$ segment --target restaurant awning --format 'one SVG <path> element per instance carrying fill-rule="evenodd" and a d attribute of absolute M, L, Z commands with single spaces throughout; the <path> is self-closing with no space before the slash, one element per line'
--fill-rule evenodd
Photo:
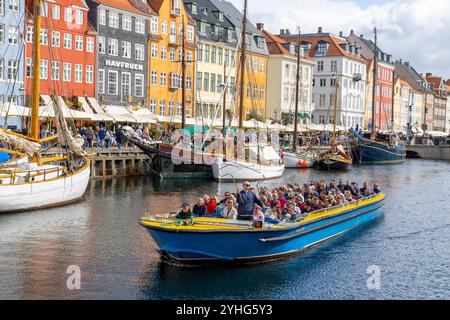
<path fill-rule="evenodd" d="M 139 108 L 139 109 L 135 111 L 133 110 L 129 110 L 131 115 L 136 119 L 138 123 L 148 123 L 155 124 L 157 123 L 155 115 L 148 109 L 143 107 L 144 108 Z"/>
<path fill-rule="evenodd" d="M 114 119 L 114 121 L 118 122 L 137 123 L 137 119 L 130 114 L 126 107 L 122 106 L 109 105 L 105 107 L 106 114 Z"/>
<path fill-rule="evenodd" d="M 58 96 L 57 99 L 62 108 L 63 114 L 65 118 L 70 118 L 76 120 L 93 120 L 91 114 L 81 111 L 74 110 L 69 108 L 66 104 L 64 100 L 61 96 Z M 53 118 L 55 117 L 53 106 L 53 102 L 50 96 L 46 95 L 41 95 L 41 97 L 44 102 L 44 106 L 41 106 L 39 114 L 42 115 L 46 114 L 47 116 Z"/>
<path fill-rule="evenodd" d="M 96 121 L 114 121 L 114 118 L 106 114 L 102 107 L 99 104 L 95 98 L 89 97 L 87 99 L 88 103 L 89 102 L 93 109 L 96 113 L 94 114 L 95 116 Z"/>

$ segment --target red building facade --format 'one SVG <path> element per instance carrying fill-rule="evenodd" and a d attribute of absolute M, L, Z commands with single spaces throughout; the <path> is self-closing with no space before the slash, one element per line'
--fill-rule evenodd
<path fill-rule="evenodd" d="M 88 23 L 88 7 L 84 0 L 68 0 L 50 1 L 44 0 L 41 9 L 41 24 L 40 91 L 41 95 L 48 95 L 53 94 L 70 99 L 74 97 L 95 97 L 96 36 L 94 30 Z M 26 50 L 25 55 L 25 91 L 28 98 L 32 94 L 32 65 L 34 25 L 32 13 L 34 9 L 34 0 L 25 0 L 28 12 L 26 16 L 25 31 Z"/>
<path fill-rule="evenodd" d="M 377 69 L 377 74 L 376 107 L 376 126 L 383 131 L 388 130 L 390 125 L 392 121 L 393 103 L 393 87 L 394 65 L 381 62 L 379 62 Z"/>

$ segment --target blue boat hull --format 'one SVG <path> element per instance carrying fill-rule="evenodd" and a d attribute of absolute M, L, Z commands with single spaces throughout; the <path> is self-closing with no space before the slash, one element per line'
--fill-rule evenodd
<path fill-rule="evenodd" d="M 11 159 L 11 155 L 8 153 L 4 152 L 0 152 L 0 163 L 3 163 Z"/>
<path fill-rule="evenodd" d="M 378 164 L 399 163 L 404 162 L 406 158 L 406 151 L 405 147 L 399 145 L 394 147 L 390 147 L 380 142 L 364 139 L 352 147 L 353 158 L 355 163 L 362 164 Z"/>
<path fill-rule="evenodd" d="M 195 263 L 213 260 L 238 261 L 255 261 L 272 260 L 301 252 L 374 219 L 381 215 L 384 202 L 384 196 L 382 200 L 362 206 L 331 216 L 305 223 L 293 228 L 279 230 L 275 229 L 264 231 L 253 229 L 243 232 L 224 231 L 216 232 L 171 232 L 155 229 L 147 229 L 157 244 L 162 254 L 178 262 L 187 263 Z"/>

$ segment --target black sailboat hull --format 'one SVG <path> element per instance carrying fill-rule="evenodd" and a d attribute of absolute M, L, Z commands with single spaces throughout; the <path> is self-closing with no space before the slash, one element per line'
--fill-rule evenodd
<path fill-rule="evenodd" d="M 319 170 L 330 171 L 341 171 L 348 170 L 351 164 L 348 162 L 330 159 L 322 159 L 317 162 L 317 166 Z"/>

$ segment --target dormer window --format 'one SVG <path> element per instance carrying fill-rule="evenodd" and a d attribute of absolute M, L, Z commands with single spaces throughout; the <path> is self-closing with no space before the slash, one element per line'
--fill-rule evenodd
<path fill-rule="evenodd" d="M 318 44 L 317 51 L 316 55 L 325 55 L 328 49 L 329 43 L 325 41 L 319 41 Z"/>
<path fill-rule="evenodd" d="M 197 5 L 196 4 L 192 4 L 191 12 L 194 14 L 197 14 Z"/>
<path fill-rule="evenodd" d="M 203 9 L 202 7 L 202 11 L 204 15 L 208 15 L 208 10 L 205 6 Z"/>
<path fill-rule="evenodd" d="M 224 21 L 224 16 L 222 12 L 219 12 L 218 17 L 219 17 L 219 21 Z"/>

